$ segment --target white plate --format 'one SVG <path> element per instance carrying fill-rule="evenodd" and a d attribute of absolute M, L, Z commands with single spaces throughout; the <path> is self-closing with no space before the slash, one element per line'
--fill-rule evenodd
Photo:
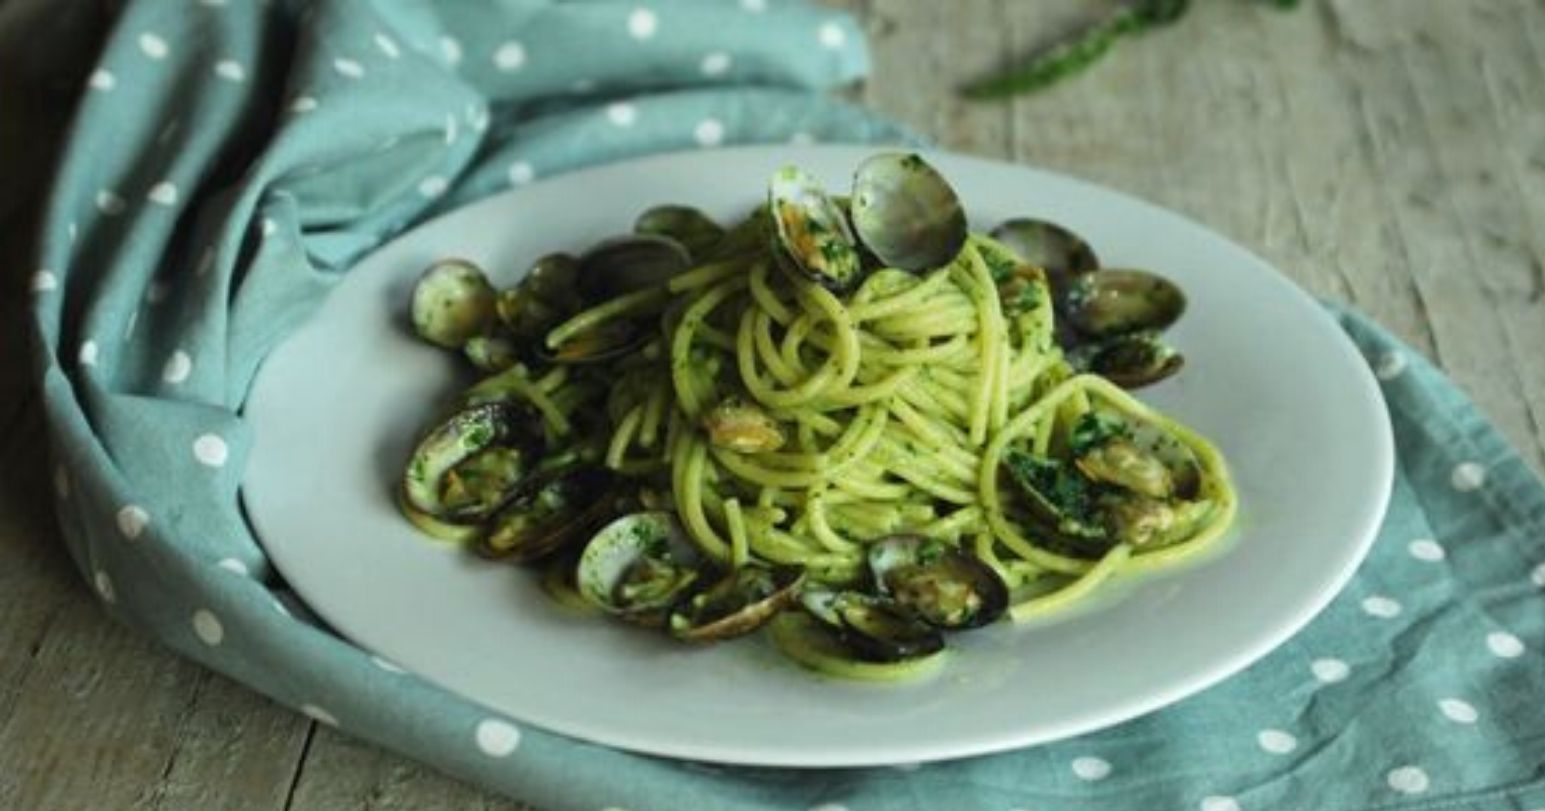
<path fill-rule="evenodd" d="M 1053 218 L 1086 236 L 1107 264 L 1147 267 L 1176 279 L 1189 294 L 1191 309 L 1171 335 L 1189 359 L 1183 374 L 1142 396 L 1217 441 L 1231 463 L 1243 502 L 1236 529 L 1220 554 L 1186 569 L 1118 586 L 1094 608 L 1039 627 L 1000 626 L 951 638 L 958 652 L 941 676 L 922 684 L 877 686 L 826 681 L 785 662 L 760 638 L 704 649 L 687 649 L 650 634 L 555 609 L 529 574 L 455 553 L 418 535 L 394 510 L 391 489 L 421 423 L 460 385 L 454 359 L 413 339 L 403 320 L 410 284 L 431 260 L 453 254 L 475 259 L 506 284 L 538 254 L 575 249 L 629 227 L 638 211 L 661 202 L 688 202 L 726 220 L 748 212 L 777 166 L 795 162 L 842 189 L 869 147 L 760 147 L 660 156 L 566 175 L 469 206 L 413 231 L 359 263 L 312 320 L 275 351 L 262 368 L 246 410 L 257 437 L 242 491 L 251 520 L 278 570 L 315 611 L 344 635 L 431 681 L 530 724 L 610 746 L 695 760 L 765 765 L 846 766 L 927 761 L 993 752 L 1091 731 L 1160 708 L 1232 674 L 1285 641 L 1329 601 L 1361 561 L 1383 515 L 1392 477 L 1392 436 L 1379 390 L 1354 346 L 1311 298 L 1243 248 L 1181 217 L 1118 193 L 1044 171 L 946 154 L 928 156 L 957 187 L 978 229 L 1017 214 Z"/>

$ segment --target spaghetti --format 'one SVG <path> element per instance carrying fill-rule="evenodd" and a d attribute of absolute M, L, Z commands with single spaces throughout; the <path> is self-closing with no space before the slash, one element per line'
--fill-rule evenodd
<path fill-rule="evenodd" d="M 874 543 L 898 535 L 921 536 L 981 562 L 1002 579 L 1011 596 L 1007 614 L 1017 621 L 1067 609 L 1122 573 L 1160 568 L 1190 557 L 1218 539 L 1232 522 L 1238 504 L 1224 461 L 1207 440 L 1142 403 L 1102 376 L 1076 370 L 1056 341 L 1054 297 L 1044 272 L 992 237 L 971 233 L 953 260 L 922 272 L 874 268 L 844 295 L 790 270 L 771 239 L 728 240 L 735 248 L 653 285 L 595 302 L 550 325 L 540 341 L 551 352 L 589 335 L 640 333 L 625 350 L 601 362 L 570 365 L 512 364 L 471 389 L 464 404 L 499 399 L 526 404 L 540 428 L 544 467 L 556 459 L 604 467 L 627 483 L 625 503 L 673 515 L 706 568 L 730 572 L 758 566 L 799 566 L 810 588 L 859 589 L 871 573 Z M 424 531 L 466 540 L 466 527 L 408 500 L 403 507 Z M 757 229 L 757 215 L 731 234 Z"/>

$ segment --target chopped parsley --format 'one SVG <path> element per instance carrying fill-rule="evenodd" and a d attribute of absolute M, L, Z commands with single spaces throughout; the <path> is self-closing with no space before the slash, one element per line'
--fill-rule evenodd
<path fill-rule="evenodd" d="M 1074 424 L 1070 433 L 1069 442 L 1070 450 L 1074 456 L 1079 456 L 1116 438 L 1132 439 L 1132 428 L 1123 417 L 1109 410 L 1096 409 L 1083 414 Z"/>

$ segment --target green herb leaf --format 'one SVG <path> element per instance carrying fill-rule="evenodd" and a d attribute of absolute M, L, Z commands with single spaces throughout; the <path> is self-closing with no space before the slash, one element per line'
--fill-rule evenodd
<path fill-rule="evenodd" d="M 1104 410 L 1092 410 L 1080 416 L 1071 429 L 1069 439 L 1069 449 L 1076 458 L 1114 438 L 1130 438 L 1132 432 L 1130 427 L 1120 415 Z"/>

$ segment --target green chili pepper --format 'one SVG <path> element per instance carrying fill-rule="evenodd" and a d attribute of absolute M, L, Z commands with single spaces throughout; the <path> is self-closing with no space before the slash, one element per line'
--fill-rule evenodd
<path fill-rule="evenodd" d="M 1183 16 L 1190 6 L 1189 0 L 1134 0 L 1111 14 L 1086 26 L 1067 39 L 1030 56 L 1028 60 L 992 77 L 968 85 L 961 91 L 969 99 L 998 99 L 1035 91 L 1087 69 L 1108 53 L 1120 39 L 1173 23 Z M 1299 0 L 1264 0 L 1281 9 L 1290 9 L 1298 6 Z"/>

